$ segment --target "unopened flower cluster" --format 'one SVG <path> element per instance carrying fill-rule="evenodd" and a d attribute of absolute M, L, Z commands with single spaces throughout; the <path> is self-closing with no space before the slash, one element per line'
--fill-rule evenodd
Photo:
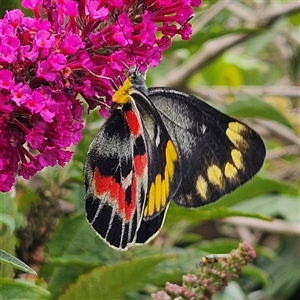
<path fill-rule="evenodd" d="M 230 280 L 238 277 L 242 270 L 242 266 L 249 264 L 256 256 L 256 254 L 252 246 L 246 242 L 244 242 L 239 244 L 238 249 L 232 251 L 224 258 L 220 259 L 217 264 L 210 264 L 199 267 L 199 274 L 192 274 L 184 275 L 182 279 L 183 283 L 182 286 L 170 283 L 166 283 L 165 289 L 151 295 L 153 300 L 171 300 L 175 299 L 198 300 L 210 300 L 216 292 L 223 290 L 228 284 Z"/>
<path fill-rule="evenodd" d="M 83 106 L 76 98 L 79 94 L 87 101 L 90 109 L 100 106 L 100 114 L 105 117 L 108 113 L 107 107 L 111 104 L 112 88 L 109 80 L 103 78 L 110 78 L 115 81 L 119 75 L 124 79 L 124 67 L 136 64 L 142 69 L 158 64 L 163 50 L 169 47 L 171 37 L 179 32 L 183 39 L 188 39 L 191 33 L 191 28 L 187 21 L 192 13 L 191 6 L 200 6 L 200 0 L 159 0 L 137 1 L 114 0 L 110 1 L 92 0 L 22 0 L 23 7 L 33 11 L 35 17 L 25 17 L 19 9 L 8 11 L 0 22 L 0 187 L 0 191 L 9 191 L 15 181 L 15 176 L 19 175 L 27 179 L 47 166 L 63 165 L 71 159 L 72 152 L 68 150 L 70 146 L 78 143 L 81 138 Z"/>

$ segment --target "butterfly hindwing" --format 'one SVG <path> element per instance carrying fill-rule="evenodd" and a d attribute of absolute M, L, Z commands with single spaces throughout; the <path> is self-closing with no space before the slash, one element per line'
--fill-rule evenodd
<path fill-rule="evenodd" d="M 195 97 L 172 89 L 164 88 L 149 88 L 148 95 L 158 111 L 178 152 L 182 179 L 181 185 L 173 199 L 179 206 L 196 207 L 207 204 L 216 200 L 225 194 L 231 192 L 254 176 L 262 165 L 265 155 L 265 148 L 261 139 L 254 131 L 244 124 L 223 114 Z"/>
<path fill-rule="evenodd" d="M 122 106 L 115 104 L 109 117 L 101 128 L 94 140 L 89 147 L 84 173 L 85 173 L 87 194 L 86 195 L 86 210 L 88 221 L 101 238 L 108 242 L 112 246 L 120 250 L 125 250 L 130 244 L 135 243 L 136 233 L 141 223 L 148 185 L 147 180 L 147 163 L 146 146 L 138 113 L 130 103 Z"/>

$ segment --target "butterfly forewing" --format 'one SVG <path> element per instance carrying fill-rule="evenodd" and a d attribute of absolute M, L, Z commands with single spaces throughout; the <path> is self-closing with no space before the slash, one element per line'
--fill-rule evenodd
<path fill-rule="evenodd" d="M 225 194 L 231 192 L 254 176 L 262 166 L 265 155 L 265 148 L 261 139 L 254 131 L 244 124 L 221 113 L 202 101 L 190 95 L 169 88 L 150 88 L 148 95 L 159 112 L 179 155 L 179 162 L 182 178 L 181 184 L 173 199 L 179 206 L 196 207 L 207 204 L 216 200 Z"/>
<path fill-rule="evenodd" d="M 130 94 L 134 99 L 141 117 L 147 150 L 148 166 L 148 192 L 146 197 L 146 201 L 143 213 L 143 218 L 137 233 L 137 238 L 136 243 L 143 243 L 155 237 L 162 226 L 169 203 L 171 199 L 176 192 L 181 181 L 181 173 L 179 167 L 177 151 L 159 114 L 147 96 L 141 92 L 136 90 Z"/>

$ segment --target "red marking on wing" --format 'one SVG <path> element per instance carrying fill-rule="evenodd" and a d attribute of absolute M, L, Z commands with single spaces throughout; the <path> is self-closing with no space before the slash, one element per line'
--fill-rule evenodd
<path fill-rule="evenodd" d="M 136 155 L 134 158 L 134 163 L 135 171 L 137 176 L 141 177 L 144 171 L 147 164 L 147 158 L 146 154 L 142 154 L 144 155 Z"/>
<path fill-rule="evenodd" d="M 98 168 L 96 168 L 94 174 L 94 180 L 95 192 L 97 196 L 104 194 L 109 193 L 109 197 L 111 202 L 116 201 L 118 204 L 118 212 L 120 217 L 125 216 L 126 221 L 130 221 L 132 216 L 132 212 L 136 209 L 136 178 L 137 177 L 133 176 L 131 184 L 131 197 L 129 206 L 126 200 L 126 194 L 124 188 L 118 183 L 115 180 L 112 176 L 105 176 L 101 175 Z"/>
<path fill-rule="evenodd" d="M 129 110 L 126 114 L 126 118 L 130 129 L 134 136 L 138 136 L 140 132 L 140 125 L 137 117 L 133 110 Z"/>
<path fill-rule="evenodd" d="M 112 181 L 110 189 L 110 197 L 113 199 L 118 199 L 121 187 L 119 183 L 117 183 L 113 178 Z"/>
<path fill-rule="evenodd" d="M 125 190 L 122 188 L 120 188 L 119 196 L 117 200 L 118 202 L 118 208 L 119 214 L 123 215 L 122 214 L 126 209 L 126 205 L 127 203 L 125 201 Z M 128 221 L 127 218 L 126 220 Z"/>
<path fill-rule="evenodd" d="M 101 175 L 98 168 L 96 168 L 94 174 L 94 181 L 95 191 L 97 195 L 100 195 L 107 192 L 109 189 L 111 185 L 113 178 L 112 176 L 105 176 Z"/>

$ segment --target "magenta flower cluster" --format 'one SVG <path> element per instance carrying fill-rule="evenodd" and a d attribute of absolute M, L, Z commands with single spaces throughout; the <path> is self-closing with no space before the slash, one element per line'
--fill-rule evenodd
<path fill-rule="evenodd" d="M 63 165 L 71 159 L 72 152 L 68 150 L 70 146 L 78 143 L 81 138 L 83 106 L 76 96 L 80 95 L 87 101 L 90 110 L 100 105 L 100 114 L 105 117 L 108 113 L 107 107 L 111 104 L 112 90 L 109 78 L 115 81 L 119 75 L 123 80 L 126 66 L 137 65 L 144 70 L 149 66 L 155 66 L 159 63 L 162 51 L 170 46 L 170 38 L 179 32 L 183 39 L 188 39 L 191 33 L 191 26 L 187 22 L 192 14 L 192 6 L 199 6 L 202 0 L 148 0 L 144 1 L 122 0 L 22 0 L 22 7 L 33 10 L 34 18 L 25 17 L 20 10 L 14 10 L 6 13 L 0 21 L 0 185 L 0 191 L 9 191 L 15 181 L 15 176 L 19 175 L 27 179 L 47 166 Z"/>

